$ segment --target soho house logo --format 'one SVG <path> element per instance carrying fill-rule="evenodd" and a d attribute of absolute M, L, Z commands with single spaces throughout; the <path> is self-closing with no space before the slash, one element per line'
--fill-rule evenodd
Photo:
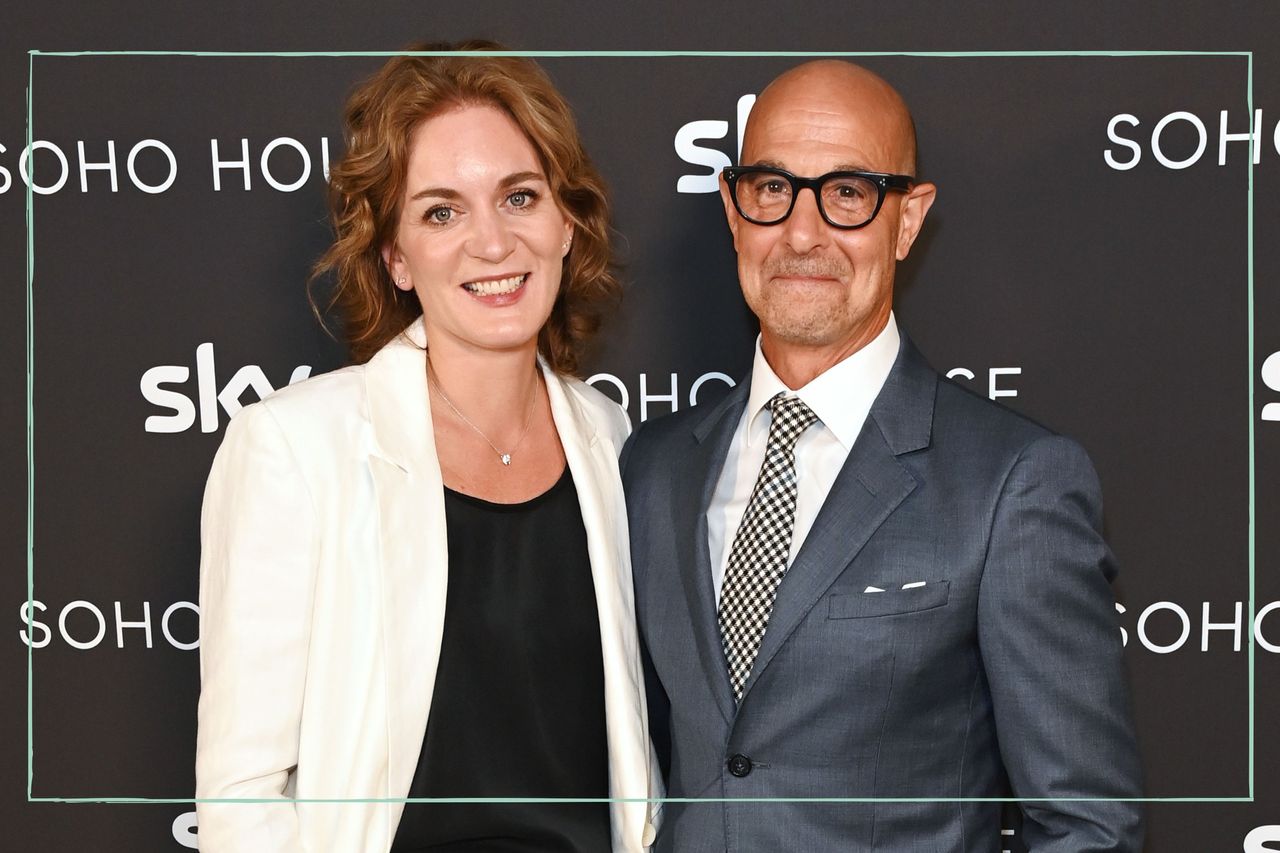
<path fill-rule="evenodd" d="M 1241 128 L 1246 122 L 1243 116 L 1221 109 L 1217 118 L 1215 135 L 1209 129 L 1215 125 L 1192 112 L 1175 111 L 1153 120 L 1145 120 L 1129 113 L 1120 113 L 1110 118 L 1106 130 L 1107 139 L 1115 146 L 1104 149 L 1104 160 L 1110 168 L 1123 171 L 1137 167 L 1148 153 L 1162 167 L 1175 170 L 1185 169 L 1199 163 L 1206 155 L 1215 157 L 1214 162 L 1221 167 L 1227 165 L 1229 157 L 1247 158 L 1251 142 L 1253 151 L 1253 164 L 1259 164 L 1263 151 L 1269 145 L 1280 155 L 1280 121 L 1269 129 L 1264 123 L 1263 109 L 1254 110 L 1252 126 Z M 1211 155 L 1209 146 L 1211 141 L 1216 144 Z"/>
<path fill-rule="evenodd" d="M 210 139 L 208 157 L 182 156 L 170 144 L 155 138 L 117 145 L 117 140 L 76 141 L 74 148 L 47 140 L 35 140 L 19 152 L 15 164 L 5 156 L 11 151 L 0 143 L 0 195 L 14 188 L 13 164 L 21 182 L 38 195 L 52 195 L 77 186 L 81 194 L 96 191 L 120 192 L 124 178 L 139 192 L 155 195 L 167 192 L 190 167 L 190 163 L 199 161 L 215 192 L 240 188 L 248 192 L 261 183 L 283 194 L 298 191 L 313 179 L 327 183 L 331 156 L 328 137 L 322 137 L 311 147 L 296 138 L 281 135 L 258 146 L 246 138 L 231 140 Z M 32 181 L 33 172 L 40 178 Z"/>

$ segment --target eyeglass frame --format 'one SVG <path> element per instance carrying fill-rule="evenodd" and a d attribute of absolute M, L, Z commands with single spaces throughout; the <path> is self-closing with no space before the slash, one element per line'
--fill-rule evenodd
<path fill-rule="evenodd" d="M 813 178 L 800 177 L 780 168 L 761 166 L 726 166 L 722 170 L 735 209 L 748 222 L 765 227 L 781 224 L 787 220 L 793 212 L 800 190 L 807 188 L 812 191 L 817 208 L 823 220 L 829 225 L 840 230 L 856 230 L 867 226 L 875 219 L 882 207 L 888 189 L 908 191 L 919 181 L 913 176 L 889 173 L 858 170 L 837 170 Z M 875 207 L 867 220 L 857 225 L 846 225 L 835 222 L 829 217 L 822 202 L 820 191 L 822 184 L 831 178 L 856 177 L 871 181 L 879 191 Z M 771 221 L 763 221 L 752 218 L 743 211 L 737 195 L 737 182 L 743 175 L 760 173 L 775 175 L 787 181 L 792 191 L 790 204 L 786 212 L 779 218 Z"/>

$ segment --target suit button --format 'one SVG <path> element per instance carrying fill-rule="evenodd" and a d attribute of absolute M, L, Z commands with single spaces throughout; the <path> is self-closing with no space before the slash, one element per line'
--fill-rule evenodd
<path fill-rule="evenodd" d="M 728 761 L 728 767 L 729 771 L 733 776 L 741 778 L 745 777 L 751 773 L 753 766 L 750 758 L 742 754 L 734 754 Z"/>

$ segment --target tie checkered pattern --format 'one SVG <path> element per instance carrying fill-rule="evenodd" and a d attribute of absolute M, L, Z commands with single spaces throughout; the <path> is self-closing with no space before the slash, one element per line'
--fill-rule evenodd
<path fill-rule="evenodd" d="M 786 570 L 792 535 L 797 496 L 794 449 L 801 434 L 818 419 L 800 398 L 779 393 L 769 401 L 772 417 L 764 461 L 749 503 L 734 539 L 727 566 L 718 612 L 722 643 L 735 699 L 740 702 L 774 605 L 778 586 Z"/>

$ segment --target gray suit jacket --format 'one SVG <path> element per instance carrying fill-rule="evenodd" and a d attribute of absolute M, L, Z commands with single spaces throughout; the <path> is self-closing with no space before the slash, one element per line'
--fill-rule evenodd
<path fill-rule="evenodd" d="M 1024 803 L 1022 839 L 1036 853 L 1141 850 L 1142 820 L 1139 803 L 1079 800 L 1141 797 L 1140 773 L 1112 592 L 1113 558 L 1100 533 L 1101 499 L 1096 474 L 1081 447 L 938 376 L 904 335 L 898 359 L 806 540 L 786 575 L 740 706 L 735 708 L 719 638 L 707 541 L 706 512 L 750 386 L 744 380 L 718 406 L 688 410 L 646 423 L 634 433 L 623 456 L 639 619 L 648 672 L 652 730 L 664 762 L 670 798 L 726 798 L 729 802 L 667 803 L 656 850 L 677 853 L 737 851 L 1000 851 L 1000 803 L 944 801 L 959 798 L 1046 798 Z M 732 802 L 738 798 L 833 798 L 942 798 L 942 802 L 782 803 Z M 903 584 L 924 580 L 926 586 L 902 591 Z"/>

